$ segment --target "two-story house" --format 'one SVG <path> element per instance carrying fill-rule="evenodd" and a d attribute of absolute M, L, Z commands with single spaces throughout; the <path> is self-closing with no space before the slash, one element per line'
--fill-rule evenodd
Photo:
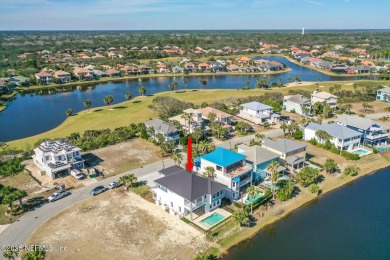
<path fill-rule="evenodd" d="M 71 74 L 65 71 L 59 70 L 54 73 L 54 79 L 55 77 L 57 79 L 57 83 L 67 83 L 71 81 Z"/>
<path fill-rule="evenodd" d="M 332 108 L 336 108 L 337 105 L 337 101 L 338 97 L 327 92 L 315 90 L 311 95 L 311 104 L 313 105 L 318 102 L 326 102 Z"/>
<path fill-rule="evenodd" d="M 84 161 L 81 156 L 81 149 L 77 147 L 69 142 L 61 139 L 62 140 L 48 140 L 43 142 L 36 148 L 34 150 L 35 155 L 33 157 L 34 164 L 38 166 L 40 175 L 47 175 L 53 179 L 57 178 L 61 174 L 69 174 L 71 169 L 80 169 L 84 168 Z"/>
<path fill-rule="evenodd" d="M 35 74 L 36 79 L 39 80 L 40 84 L 49 84 L 53 82 L 53 76 L 47 72 L 43 71 L 42 72 Z"/>
<path fill-rule="evenodd" d="M 250 147 L 246 145 L 242 144 L 238 146 L 238 152 L 246 156 L 246 160 L 247 164 L 252 165 L 253 169 L 253 181 L 256 183 L 260 183 L 266 178 L 271 175 L 267 168 L 273 161 L 279 162 L 279 154 L 266 149 L 260 146 L 252 146 Z M 278 170 L 283 176 L 285 168 L 283 166 L 279 166 Z"/>
<path fill-rule="evenodd" d="M 160 205 L 174 215 L 178 215 L 182 217 L 189 215 L 192 222 L 193 218 L 192 213 L 196 213 L 198 215 L 211 211 L 217 208 L 221 205 L 222 200 L 225 196 L 225 192 L 226 186 L 210 179 L 188 172 L 183 169 L 180 170 L 174 169 L 170 172 L 170 168 L 164 169 L 164 177 L 155 180 L 156 185 L 152 190 L 155 201 L 157 205 Z"/>
<path fill-rule="evenodd" d="M 210 153 L 204 155 L 198 158 L 200 162 L 196 166 L 200 174 L 204 174 L 207 170 L 208 167 L 212 167 L 214 170 L 214 180 L 227 186 L 225 197 L 231 200 L 236 200 L 240 198 L 240 195 L 246 193 L 246 188 L 252 185 L 252 166 L 246 164 L 245 160 L 246 156 L 221 147 L 217 147 L 217 149 Z"/>
<path fill-rule="evenodd" d="M 336 123 L 330 124 L 323 124 L 309 123 L 304 129 L 304 140 L 308 141 L 312 139 L 316 139 L 319 143 L 325 143 L 327 140 L 317 135 L 317 131 L 321 130 L 324 131 L 330 135 L 329 141 L 336 147 L 341 150 L 351 151 L 359 147 L 361 141 L 362 133 L 354 130 L 342 125 Z"/>
<path fill-rule="evenodd" d="M 383 88 L 377 90 L 376 100 L 384 101 L 386 102 L 390 102 L 390 87 L 387 87 L 387 86 Z"/>
<path fill-rule="evenodd" d="M 185 130 L 189 132 L 189 133 L 193 133 L 195 129 L 201 129 L 202 131 L 205 129 L 205 125 L 202 117 L 202 113 L 199 111 L 195 109 L 190 108 L 183 111 L 184 113 L 180 115 L 172 117 L 168 119 L 171 123 L 175 121 L 179 122 L 179 123 L 183 128 Z"/>
<path fill-rule="evenodd" d="M 90 80 L 94 79 L 94 76 L 93 71 L 87 70 L 89 69 L 82 68 L 78 68 L 73 70 L 73 74 L 80 80 Z"/>
<path fill-rule="evenodd" d="M 306 145 L 299 142 L 284 138 L 285 139 L 279 139 L 275 140 L 269 139 L 264 139 L 262 143 L 262 147 L 279 155 L 280 159 L 279 160 L 280 166 L 286 167 L 288 169 L 292 171 L 299 170 L 304 166 L 306 159 Z"/>
<path fill-rule="evenodd" d="M 280 115 L 274 113 L 272 107 L 258 102 L 249 102 L 251 103 L 247 103 L 240 105 L 240 111 L 239 116 L 254 123 L 262 125 L 266 122 L 269 122 L 270 124 L 274 124 L 279 121 L 280 117 Z"/>
<path fill-rule="evenodd" d="M 389 136 L 388 135 L 390 127 L 379 123 L 370 119 L 365 118 L 357 116 L 345 115 L 339 115 L 337 119 L 337 123 L 347 127 L 361 133 L 362 134 L 361 141 L 364 144 L 375 146 L 380 145 L 387 144 Z"/>
<path fill-rule="evenodd" d="M 233 116 L 229 114 L 219 110 L 212 107 L 205 107 L 197 110 L 202 114 L 202 118 L 204 119 L 208 119 L 209 118 L 209 114 L 211 113 L 215 114 L 216 117 L 215 120 L 220 123 L 226 125 L 230 125 L 232 121 L 232 118 Z"/>
<path fill-rule="evenodd" d="M 311 101 L 302 95 L 298 94 L 294 95 L 285 96 L 283 100 L 283 110 L 290 112 L 294 112 L 300 115 L 305 115 L 310 114 L 311 105 Z"/>
<path fill-rule="evenodd" d="M 157 134 L 162 134 L 164 137 L 165 142 L 171 142 L 176 145 L 179 144 L 180 137 L 180 133 L 177 127 L 174 125 L 170 123 L 164 121 L 160 119 L 154 119 L 144 123 L 147 131 L 151 138 L 157 139 Z"/>

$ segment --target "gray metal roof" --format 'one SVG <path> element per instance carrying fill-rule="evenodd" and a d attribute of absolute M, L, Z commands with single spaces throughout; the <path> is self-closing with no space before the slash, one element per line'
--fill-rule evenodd
<path fill-rule="evenodd" d="M 261 103 L 259 102 L 251 102 L 249 103 L 241 104 L 242 107 L 253 110 L 258 111 L 256 110 L 261 110 L 272 109 L 272 107 Z"/>
<path fill-rule="evenodd" d="M 338 115 L 337 122 L 354 127 L 361 129 L 368 130 L 371 126 L 376 125 L 380 126 L 381 128 L 385 130 L 389 129 L 389 127 L 380 123 L 367 118 L 359 117 L 361 116 L 342 115 Z"/>
<path fill-rule="evenodd" d="M 148 127 L 153 127 L 155 131 L 156 130 L 164 133 L 168 133 L 177 132 L 178 130 L 176 126 L 170 123 L 164 121 L 160 119 L 154 119 L 146 122 L 145 121 L 145 126 Z"/>
<path fill-rule="evenodd" d="M 390 93 L 390 87 L 384 86 L 386 87 L 376 90 L 379 91 L 386 93 Z"/>
<path fill-rule="evenodd" d="M 310 123 L 304 128 L 310 129 L 316 131 L 321 130 L 325 131 L 332 136 L 337 138 L 344 139 L 350 138 L 363 135 L 359 132 L 351 129 L 347 127 L 336 123 L 330 124 L 322 124 L 322 125 L 314 123 Z"/>
<path fill-rule="evenodd" d="M 189 173 L 182 168 L 182 171 L 175 173 L 169 175 L 159 179 L 155 180 L 156 183 L 162 186 L 184 198 L 188 200 L 192 201 L 201 197 L 207 194 L 213 194 L 226 188 L 227 186 L 204 177 L 202 177 L 192 173 Z"/>
<path fill-rule="evenodd" d="M 173 174 L 178 172 L 183 171 L 183 168 L 180 167 L 176 165 L 172 165 L 174 166 L 171 166 L 167 168 L 165 168 L 159 171 L 159 173 L 165 176 Z"/>
<path fill-rule="evenodd" d="M 273 140 L 271 139 L 264 139 L 262 144 L 264 147 L 268 147 L 275 150 L 279 151 L 283 153 L 287 153 L 306 147 L 306 145 L 299 142 L 284 138 L 284 139 Z"/>
<path fill-rule="evenodd" d="M 252 146 L 254 147 L 250 147 L 243 152 L 242 154 L 247 156 L 246 159 L 247 160 L 254 163 L 256 165 L 258 165 L 262 163 L 270 161 L 274 159 L 279 158 L 279 155 L 260 146 Z"/>
<path fill-rule="evenodd" d="M 304 95 L 297 94 L 296 95 L 292 95 L 284 97 L 286 101 L 288 101 L 302 105 L 302 104 L 306 103 L 310 103 L 310 100 L 303 96 Z"/>

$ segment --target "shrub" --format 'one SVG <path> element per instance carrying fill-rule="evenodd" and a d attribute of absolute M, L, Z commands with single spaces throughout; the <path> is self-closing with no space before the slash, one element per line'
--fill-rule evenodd
<path fill-rule="evenodd" d="M 296 178 L 302 185 L 302 186 L 306 187 L 313 183 L 315 183 L 318 181 L 319 175 L 319 170 L 306 166 L 305 166 L 296 174 Z"/>
<path fill-rule="evenodd" d="M 359 168 L 352 165 L 351 165 L 349 166 L 348 166 L 344 169 L 343 174 L 344 175 L 356 176 L 357 175 L 359 170 L 360 170 Z"/>
<path fill-rule="evenodd" d="M 326 141 L 324 145 L 323 146 L 324 149 L 329 150 L 332 148 L 332 145 L 330 141 Z"/>
<path fill-rule="evenodd" d="M 318 144 L 318 142 L 315 138 L 312 138 L 312 140 L 311 138 L 309 142 L 311 143 L 309 144 L 316 145 Z"/>
<path fill-rule="evenodd" d="M 295 130 L 294 137 L 296 140 L 302 140 L 303 136 L 303 132 L 301 130 L 297 130 L 296 132 Z"/>
<path fill-rule="evenodd" d="M 332 146 L 330 150 L 331 152 L 335 154 L 339 154 L 340 153 L 339 149 L 333 146 Z"/>
<path fill-rule="evenodd" d="M 320 192 L 319 186 L 318 185 L 313 183 L 314 184 L 311 184 L 308 188 L 311 193 L 319 194 Z"/>
<path fill-rule="evenodd" d="M 359 160 L 360 158 L 358 154 L 353 154 L 346 151 L 342 151 L 341 153 L 341 157 L 342 156 L 348 160 Z"/>
<path fill-rule="evenodd" d="M 292 195 L 295 187 L 293 182 L 290 180 L 282 180 L 277 183 L 277 184 L 279 188 L 277 192 L 277 196 L 279 200 L 284 201 L 286 201 L 292 198 Z"/>
<path fill-rule="evenodd" d="M 233 203 L 234 205 L 235 206 L 238 208 L 242 208 L 244 206 L 239 202 L 236 201 Z"/>

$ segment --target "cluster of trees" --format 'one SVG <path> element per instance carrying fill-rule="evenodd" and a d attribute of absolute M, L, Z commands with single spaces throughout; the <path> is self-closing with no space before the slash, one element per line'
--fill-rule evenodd
<path fill-rule="evenodd" d="M 134 124 L 129 125 L 131 126 L 121 127 L 116 128 L 113 130 L 108 129 L 100 130 L 87 130 L 82 134 L 78 133 L 73 133 L 66 137 L 66 139 L 75 145 L 79 147 L 84 151 L 92 150 L 104 147 L 128 140 L 133 139 L 140 130 L 139 126 Z M 43 140 L 39 140 L 35 145 L 39 145 Z"/>
<path fill-rule="evenodd" d="M 6 205 L 8 205 L 8 213 L 11 213 L 12 209 L 12 203 L 17 200 L 19 201 L 19 208 L 23 208 L 22 199 L 24 197 L 27 195 L 25 191 L 19 190 L 13 187 L 7 186 L 0 184 L 0 203 Z"/>
<path fill-rule="evenodd" d="M 319 182 L 320 178 L 320 171 L 317 169 L 311 167 L 305 166 L 296 174 L 296 178 L 299 183 L 304 187 L 308 187 L 310 192 L 318 194 L 320 190 L 317 184 Z"/>
<path fill-rule="evenodd" d="M 218 121 L 217 116 L 215 113 L 211 112 L 208 115 L 208 119 L 210 122 L 210 128 L 212 132 L 212 134 L 218 138 L 219 139 L 225 139 L 229 131 L 227 128 L 223 127 L 223 125 L 222 123 Z"/>
<path fill-rule="evenodd" d="M 24 167 L 22 164 L 23 158 L 12 158 L 14 159 L 7 160 L 3 162 L 0 161 L 0 175 L 5 177 L 14 175 L 22 171 L 23 171 Z"/>
<path fill-rule="evenodd" d="M 183 111 L 189 108 L 194 108 L 194 105 L 191 103 L 185 102 L 169 96 L 161 96 L 154 98 L 152 101 L 152 105 L 148 106 L 152 109 L 158 113 L 159 113 L 160 118 L 165 119 L 181 114 Z"/>

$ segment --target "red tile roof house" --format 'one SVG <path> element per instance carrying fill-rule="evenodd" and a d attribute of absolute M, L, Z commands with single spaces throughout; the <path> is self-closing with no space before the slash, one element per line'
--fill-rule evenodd
<path fill-rule="evenodd" d="M 156 67 L 158 72 L 161 73 L 167 73 L 169 72 L 169 68 L 164 64 L 162 63 L 158 63 Z"/>
<path fill-rule="evenodd" d="M 193 63 L 191 62 L 186 62 L 184 66 L 184 69 L 190 72 L 196 71 L 196 69 Z"/>
<path fill-rule="evenodd" d="M 133 66 L 124 66 L 120 68 L 119 67 L 120 71 L 124 71 L 126 73 L 124 74 L 131 75 L 135 75 L 139 74 L 139 69 L 137 67 Z"/>
<path fill-rule="evenodd" d="M 228 71 L 235 72 L 239 72 L 240 71 L 240 67 L 234 64 L 232 64 L 227 67 Z"/>
<path fill-rule="evenodd" d="M 58 79 L 57 80 L 57 83 L 64 83 L 71 82 L 71 74 L 67 72 L 61 70 L 54 72 L 54 78 Z"/>
<path fill-rule="evenodd" d="M 94 76 L 93 72 L 87 69 L 83 68 L 79 68 L 74 70 L 73 71 L 74 75 L 80 79 L 78 80 L 90 80 L 94 78 Z"/>
<path fill-rule="evenodd" d="M 53 82 L 53 76 L 50 74 L 46 72 L 42 71 L 42 72 L 35 74 L 36 79 L 39 80 L 40 84 L 49 84 Z"/>
<path fill-rule="evenodd" d="M 203 72 L 211 71 L 210 70 L 210 65 L 206 63 L 201 63 L 199 64 L 198 65 L 198 69 L 202 71 Z"/>
<path fill-rule="evenodd" d="M 117 77 L 121 76 L 120 72 L 114 69 L 106 69 L 108 70 L 104 71 L 112 77 Z"/>

